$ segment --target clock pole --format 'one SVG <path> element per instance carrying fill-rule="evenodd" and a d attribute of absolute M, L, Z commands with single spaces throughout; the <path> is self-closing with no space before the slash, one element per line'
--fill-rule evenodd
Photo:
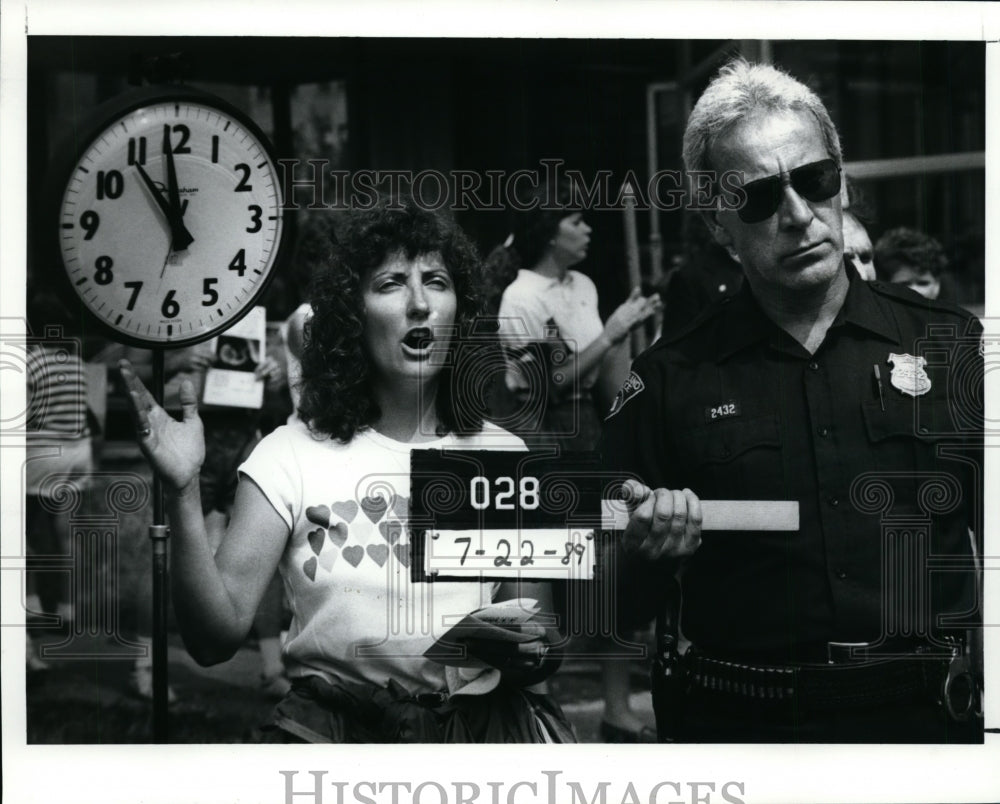
<path fill-rule="evenodd" d="M 149 531 L 152 549 L 153 595 L 152 661 L 153 677 L 153 740 L 157 743 L 167 743 L 168 731 L 167 602 L 169 573 L 167 559 L 169 529 L 165 522 L 163 487 L 158 473 L 154 473 L 153 486 L 153 522 Z M 161 347 L 152 350 L 152 393 L 157 404 L 162 406 L 164 399 L 164 353 Z"/>
<path fill-rule="evenodd" d="M 271 281 L 284 253 L 282 180 L 265 134 L 247 114 L 209 93 L 175 83 L 132 90 L 94 109 L 73 131 L 50 173 L 44 204 L 59 234 L 49 241 L 61 264 L 60 285 L 67 298 L 74 299 L 110 338 L 153 350 L 152 396 L 162 407 L 164 392 L 164 349 L 194 345 L 228 329 L 254 306 Z M 169 700 L 167 642 L 169 528 L 166 521 L 162 480 L 153 473 L 153 522 L 149 530 L 152 552 L 152 600 L 153 741 L 167 742 Z M 169 261 L 177 252 L 183 255 L 177 268 Z M 167 251 L 162 263 L 157 259 L 161 248 Z M 185 218 L 189 203 L 197 212 Z"/>

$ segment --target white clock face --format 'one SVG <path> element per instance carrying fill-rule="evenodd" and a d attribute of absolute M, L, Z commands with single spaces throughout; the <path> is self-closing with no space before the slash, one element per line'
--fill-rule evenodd
<path fill-rule="evenodd" d="M 93 140 L 72 171 L 59 208 L 62 262 L 72 285 L 89 310 L 125 340 L 151 344 L 181 345 L 201 340 L 224 329 L 250 307 L 274 267 L 282 234 L 282 194 L 277 169 L 257 136 L 237 118 L 211 104 L 193 100 L 154 101 L 121 116 Z"/>

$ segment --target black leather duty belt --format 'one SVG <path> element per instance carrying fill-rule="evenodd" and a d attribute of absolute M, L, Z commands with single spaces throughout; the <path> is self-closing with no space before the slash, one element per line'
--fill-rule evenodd
<path fill-rule="evenodd" d="M 952 657 L 919 655 L 841 663 L 770 666 L 748 664 L 712 658 L 691 650 L 682 658 L 688 689 L 723 695 L 731 699 L 764 704 L 797 706 L 816 711 L 877 706 L 907 701 L 933 699 L 947 676 Z"/>

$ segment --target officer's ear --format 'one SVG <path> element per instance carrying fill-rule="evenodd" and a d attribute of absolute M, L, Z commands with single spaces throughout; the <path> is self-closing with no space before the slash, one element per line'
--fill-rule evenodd
<path fill-rule="evenodd" d="M 842 211 L 849 211 L 851 202 L 849 191 L 848 182 L 842 179 L 839 195 Z"/>
<path fill-rule="evenodd" d="M 722 224 L 719 219 L 720 214 L 719 210 L 710 210 L 702 213 L 702 218 L 709 230 L 714 240 L 725 249 L 729 256 L 739 264 L 740 259 L 733 245 L 732 237 Z"/>

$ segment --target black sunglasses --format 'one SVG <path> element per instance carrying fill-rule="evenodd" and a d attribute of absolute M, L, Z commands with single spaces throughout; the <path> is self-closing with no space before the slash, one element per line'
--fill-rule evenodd
<path fill-rule="evenodd" d="M 816 202 L 827 200 L 839 192 L 841 185 L 840 168 L 834 159 L 829 158 L 801 166 L 788 172 L 788 182 L 799 196 L 809 201 Z M 782 201 L 785 181 L 780 174 L 752 181 L 742 187 L 747 200 L 738 211 L 739 219 L 746 223 L 754 223 L 766 220 L 777 211 Z"/>

